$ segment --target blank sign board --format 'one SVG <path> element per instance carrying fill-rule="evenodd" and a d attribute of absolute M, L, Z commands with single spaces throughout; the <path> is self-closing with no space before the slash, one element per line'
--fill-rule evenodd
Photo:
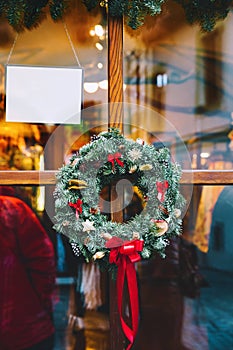
<path fill-rule="evenodd" d="M 36 66 L 6 65 L 6 121 L 17 122 L 43 123 L 60 124 L 80 124 L 80 118 L 83 94 L 83 69 L 79 67 L 46 67 Z"/>

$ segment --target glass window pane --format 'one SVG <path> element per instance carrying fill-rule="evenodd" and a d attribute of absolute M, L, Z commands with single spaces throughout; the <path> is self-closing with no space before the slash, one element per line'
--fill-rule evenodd
<path fill-rule="evenodd" d="M 230 35 L 232 26 L 232 19 L 230 15 L 224 22 L 219 22 L 214 31 L 210 33 L 203 33 L 196 27 L 188 25 L 178 6 L 169 3 L 169 7 L 158 17 L 149 17 L 143 27 L 135 31 L 125 28 L 124 35 L 124 63 L 125 101 L 142 105 L 152 108 L 173 125 L 187 146 L 192 160 L 192 168 L 197 169 L 228 169 L 232 167 L 232 136 L 230 132 L 232 128 L 232 90 L 231 86 L 232 48 Z M 159 126 L 157 120 L 149 115 L 145 115 L 137 121 L 142 127 L 150 124 L 150 130 L 158 134 L 162 132 L 169 134 L 162 122 Z"/>
<path fill-rule="evenodd" d="M 159 17 L 147 18 L 145 25 L 135 32 L 125 27 L 124 34 L 124 76 L 125 88 L 124 99 L 130 104 L 136 104 L 140 110 L 143 106 L 159 113 L 137 113 L 138 138 L 143 135 L 152 141 L 156 138 L 164 144 L 168 141 L 172 144 L 174 154 L 178 153 L 184 169 L 232 170 L 232 118 L 232 92 L 231 79 L 233 50 L 230 35 L 233 23 L 231 15 L 223 22 L 219 22 L 214 31 L 210 33 L 200 32 L 199 28 L 188 25 L 179 8 L 169 2 L 169 7 Z M 180 348 L 200 350 L 206 349 L 221 349 L 231 347 L 233 340 L 231 328 L 232 318 L 233 292 L 232 275 L 233 271 L 232 258 L 233 254 L 231 218 L 233 200 L 231 186 L 194 186 L 191 200 L 184 219 L 182 239 L 190 245 L 189 255 L 195 257 L 201 282 L 200 295 L 192 299 L 188 293 L 182 296 L 174 278 L 175 265 L 176 247 L 173 243 L 172 249 L 168 249 L 168 258 L 163 261 L 142 262 L 139 270 L 142 308 L 141 330 L 138 339 L 139 343 L 136 348 L 153 348 L 154 344 L 163 344 L 162 348 Z M 170 132 L 169 122 L 186 146 L 190 157 L 190 164 L 185 164 L 179 151 L 179 143 Z M 169 346 L 168 333 L 174 342 Z M 188 286 L 195 286 L 190 281 Z"/>

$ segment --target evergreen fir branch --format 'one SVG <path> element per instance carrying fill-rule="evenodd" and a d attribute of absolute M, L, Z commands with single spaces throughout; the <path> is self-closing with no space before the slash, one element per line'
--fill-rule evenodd
<path fill-rule="evenodd" d="M 17 1 L 11 0 L 9 0 L 8 4 L 6 1 L 4 8 L 4 10 L 3 15 L 4 13 L 9 23 L 15 30 L 19 32 L 23 30 L 24 30 L 23 21 L 24 13 L 26 5 L 24 1 L 22 0 Z"/>
<path fill-rule="evenodd" d="M 213 30 L 215 26 L 217 21 L 222 20 L 226 18 L 232 6 L 232 0 L 174 0 L 178 3 L 183 7 L 187 20 L 191 24 L 196 24 L 200 25 L 201 29 L 206 32 L 209 32 Z"/>
<path fill-rule="evenodd" d="M 48 0 L 40 0 L 38 1 L 28 0 L 27 5 L 26 5 L 23 18 L 24 18 L 24 27 L 29 30 L 36 27 L 40 25 L 40 24 L 46 17 L 46 12 L 45 8 L 48 4 Z"/>
<path fill-rule="evenodd" d="M 55 21 L 62 19 L 66 11 L 69 7 L 69 1 L 67 0 L 59 1 L 61 0 L 54 0 L 50 1 L 49 7 L 51 18 Z"/>
<path fill-rule="evenodd" d="M 88 10 L 89 11 L 93 10 L 100 2 L 99 0 L 84 0 L 82 1 Z"/>
<path fill-rule="evenodd" d="M 133 28 L 131 29 L 136 29 L 142 25 L 143 25 L 146 16 L 149 15 L 153 16 L 159 14 L 162 10 L 161 6 L 164 2 L 164 0 L 151 1 L 147 1 L 133 0 L 130 6 L 127 10 L 126 15 L 127 20 L 126 21 L 129 27 Z"/>
<path fill-rule="evenodd" d="M 67 9 L 72 6 L 72 0 L 0 0 L 0 16 L 5 17 L 13 28 L 19 32 L 25 29 L 31 29 L 39 25 L 46 15 L 48 9 L 53 20 L 58 20 L 64 17 Z M 114 17 L 124 16 L 127 25 L 133 29 L 136 29 L 144 24 L 145 19 L 147 15 L 154 16 L 159 15 L 162 11 L 162 5 L 168 2 L 168 0 L 108 0 L 83 0 L 84 4 L 89 11 L 99 6 L 106 6 L 110 15 Z M 181 5 L 185 13 L 187 20 L 190 24 L 198 24 L 203 31 L 212 31 L 217 22 L 226 18 L 232 6 L 232 0 L 173 0 Z"/>

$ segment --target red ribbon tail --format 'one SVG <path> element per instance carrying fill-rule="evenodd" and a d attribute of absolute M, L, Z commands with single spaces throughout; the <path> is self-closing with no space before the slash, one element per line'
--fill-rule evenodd
<path fill-rule="evenodd" d="M 124 165 L 124 163 L 119 159 L 117 158 L 115 159 L 119 166 L 120 165 L 122 168 Z"/>
<path fill-rule="evenodd" d="M 138 290 L 136 274 L 134 263 L 132 263 L 130 259 L 126 256 L 122 256 L 121 262 L 118 266 L 117 283 L 118 305 L 118 309 L 123 332 L 129 341 L 130 342 L 127 348 L 129 350 L 132 346 L 134 342 L 137 333 L 139 321 L 139 313 L 138 294 Z M 131 313 L 131 327 L 126 323 L 123 317 L 122 312 L 122 306 L 124 285 L 125 277 L 127 282 L 128 287 L 130 307 Z"/>

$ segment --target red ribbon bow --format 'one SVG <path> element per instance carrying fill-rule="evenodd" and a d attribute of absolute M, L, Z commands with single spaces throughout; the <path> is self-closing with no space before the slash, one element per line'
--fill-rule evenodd
<path fill-rule="evenodd" d="M 118 152 L 114 154 L 109 154 L 108 157 L 108 161 L 111 162 L 112 166 L 112 170 L 114 170 L 114 161 L 116 161 L 118 165 L 120 165 L 122 168 L 124 165 L 124 164 L 119 158 L 122 156 L 121 153 Z"/>
<path fill-rule="evenodd" d="M 76 203 L 69 202 L 69 204 L 68 202 L 69 206 L 75 208 L 76 217 L 79 218 L 79 214 L 83 213 L 82 212 L 82 200 L 80 199 L 78 199 Z"/>
<path fill-rule="evenodd" d="M 165 198 L 165 194 L 167 189 L 168 189 L 169 185 L 168 181 L 166 180 L 162 182 L 156 182 L 157 192 L 158 190 L 158 194 L 157 198 L 161 201 L 159 202 L 164 202 Z"/>
<path fill-rule="evenodd" d="M 140 260 L 141 258 L 138 252 L 142 251 L 144 242 L 143 240 L 123 241 L 116 237 L 114 237 L 105 243 L 106 247 L 111 249 L 109 259 L 109 263 L 114 263 L 118 266 L 117 279 L 117 289 L 118 309 L 120 317 L 122 329 L 125 335 L 130 342 L 127 348 L 128 350 L 132 347 L 137 333 L 139 320 L 139 313 L 138 290 L 137 281 L 135 268 L 134 263 Z M 132 320 L 131 327 L 128 326 L 123 318 L 122 311 L 122 305 L 124 285 L 125 277 L 128 285 L 128 289 Z"/>

